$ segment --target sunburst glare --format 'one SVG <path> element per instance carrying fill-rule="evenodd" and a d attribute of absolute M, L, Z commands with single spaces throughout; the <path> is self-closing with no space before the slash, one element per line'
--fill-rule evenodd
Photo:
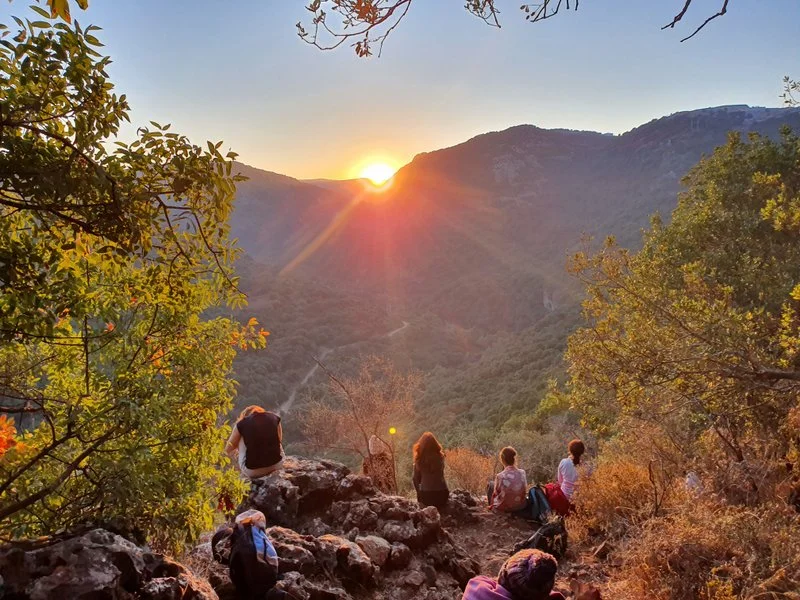
<path fill-rule="evenodd" d="M 359 178 L 367 179 L 375 185 L 377 186 L 381 186 L 394 176 L 397 169 L 384 162 L 376 162 L 365 165 L 360 171 L 359 174 Z"/>

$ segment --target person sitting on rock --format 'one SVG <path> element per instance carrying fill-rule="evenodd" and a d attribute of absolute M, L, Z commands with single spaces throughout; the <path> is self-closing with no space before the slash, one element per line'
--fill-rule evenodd
<path fill-rule="evenodd" d="M 564 596 L 558 592 L 553 592 L 558 564 L 553 556 L 538 550 L 530 549 L 518 552 L 509 558 L 502 566 L 496 580 L 486 576 L 473 577 L 467 585 L 461 600 L 564 600 Z"/>
<path fill-rule="evenodd" d="M 528 497 L 528 489 L 525 471 L 516 467 L 517 452 L 514 448 L 509 446 L 502 449 L 499 456 L 504 469 L 496 475 L 494 482 L 489 484 L 487 495 L 490 509 L 503 512 L 515 512 L 523 510 L 527 507 Z"/>
<path fill-rule="evenodd" d="M 236 465 L 244 476 L 251 479 L 265 476 L 281 468 L 283 462 L 282 433 L 281 420 L 279 416 L 256 405 L 250 405 L 242 411 L 236 423 L 226 444 L 225 451 L 234 461 Z"/>
<path fill-rule="evenodd" d="M 389 446 L 375 435 L 373 435 L 369 438 L 368 447 L 369 455 L 364 459 L 362 467 L 363 473 L 371 478 L 375 486 L 382 492 L 386 494 L 396 494 L 397 492 L 395 481 L 394 464 L 391 450 Z"/>
<path fill-rule="evenodd" d="M 431 432 L 425 432 L 413 446 L 413 482 L 419 504 L 426 506 L 434 506 L 441 510 L 446 506 L 449 498 L 449 491 L 444 474 L 444 453 L 441 445 Z"/>
<path fill-rule="evenodd" d="M 561 460 L 557 470 L 557 481 L 567 499 L 571 502 L 578 482 L 579 474 L 577 468 L 581 461 L 581 457 L 585 451 L 585 447 L 582 441 L 577 438 L 569 442 L 568 448 L 569 456 Z"/>

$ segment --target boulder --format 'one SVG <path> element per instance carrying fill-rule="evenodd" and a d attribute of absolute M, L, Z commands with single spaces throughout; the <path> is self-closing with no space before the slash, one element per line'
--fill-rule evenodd
<path fill-rule="evenodd" d="M 403 584 L 412 588 L 417 589 L 421 587 L 426 582 L 426 578 L 424 574 L 419 571 L 412 571 L 403 577 Z"/>
<path fill-rule="evenodd" d="M 323 553 L 328 553 L 332 549 L 335 555 L 338 571 L 344 579 L 364 585 L 375 585 L 378 567 L 374 565 L 367 554 L 355 543 L 347 539 L 332 535 L 324 535 L 317 539 L 318 546 Z"/>
<path fill-rule="evenodd" d="M 218 600 L 217 596 L 207 582 L 198 579 L 184 566 L 141 548 L 122 537 L 102 529 L 96 529 L 82 535 L 67 538 L 47 546 L 29 550 L 12 547 L 0 547 L 0 575 L 4 584 L 3 591 L 13 597 L 41 600 L 53 598 L 97 600 L 120 600 L 137 597 L 147 600 L 169 600 L 181 598 L 188 600 Z"/>
<path fill-rule="evenodd" d="M 379 567 L 383 567 L 388 561 L 392 548 L 391 544 L 383 538 L 371 535 L 369 536 L 358 536 L 355 541 L 358 545 L 370 559 L 373 563 Z"/>
<path fill-rule="evenodd" d="M 252 480 L 250 492 L 247 499 L 238 512 L 254 508 L 264 513 L 270 523 L 288 527 L 297 528 L 299 518 L 312 514 L 318 514 L 328 509 L 337 497 L 342 482 L 350 473 L 346 466 L 332 461 L 318 461 L 292 457 L 284 459 L 283 468 L 264 477 Z M 355 480 L 342 493 L 352 494 L 354 490 L 366 490 L 366 483 Z"/>
<path fill-rule="evenodd" d="M 413 557 L 413 555 L 409 547 L 404 544 L 398 542 L 391 544 L 391 551 L 389 556 L 387 565 L 390 568 L 399 570 L 404 569 L 409 565 Z"/>
<path fill-rule="evenodd" d="M 298 573 L 288 573 L 277 583 L 276 588 L 285 592 L 294 600 L 352 600 L 352 598 L 343 588 L 333 585 L 329 582 L 325 583 L 316 583 L 311 581 L 304 576 Z"/>

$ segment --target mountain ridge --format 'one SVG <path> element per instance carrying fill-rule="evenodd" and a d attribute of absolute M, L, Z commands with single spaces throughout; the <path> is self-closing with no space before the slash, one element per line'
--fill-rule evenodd
<path fill-rule="evenodd" d="M 421 368 L 430 375 L 423 404 L 450 426 L 453 413 L 478 420 L 481 409 L 445 414 L 435 404 L 465 406 L 494 387 L 506 390 L 514 411 L 533 409 L 541 397 L 547 377 L 558 376 L 558 351 L 576 323 L 582 288 L 564 269 L 570 254 L 581 246 L 584 234 L 600 239 L 613 234 L 622 245 L 636 249 L 653 213 L 667 220 L 677 203 L 681 178 L 734 130 L 776 136 L 784 123 L 800 130 L 800 109 L 774 109 L 734 105 L 673 113 L 617 135 L 522 125 L 480 135 L 454 146 L 420 154 L 398 171 L 390 188 L 380 194 L 339 186 L 328 188 L 250 169 L 251 180 L 240 184 L 231 229 L 253 261 L 242 276 L 244 290 L 263 290 L 250 296 L 257 317 L 268 326 L 282 315 L 303 332 L 301 343 L 279 330 L 272 341 L 284 356 L 268 351 L 263 357 L 266 382 L 250 378 L 243 387 L 248 390 L 271 389 L 281 397 L 267 400 L 268 405 L 283 403 L 311 366 L 307 356 L 312 350 L 361 339 L 352 352 L 386 354 L 405 367 Z M 282 301 L 279 290 L 286 285 L 296 299 L 313 294 L 315 302 L 299 312 Z M 411 322 L 409 329 L 389 342 L 374 339 L 404 321 Z M 357 365 L 357 356 L 335 356 L 333 366 L 348 373 Z M 492 406 L 492 425 L 502 424 L 503 407 Z M 539 364 L 523 374 L 514 364 Z M 260 301 L 267 288 L 276 291 L 269 302 Z M 470 378 L 469 369 L 480 366 L 481 379 Z M 321 316 L 326 317 L 324 331 L 317 331 Z M 505 353 L 516 362 L 501 365 Z M 518 372 L 519 384 L 506 384 Z M 540 353 L 531 344 L 548 349 Z"/>

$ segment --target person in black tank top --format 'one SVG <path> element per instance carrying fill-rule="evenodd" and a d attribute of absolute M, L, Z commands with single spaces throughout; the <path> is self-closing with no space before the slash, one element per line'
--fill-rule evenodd
<path fill-rule="evenodd" d="M 226 453 L 234 459 L 237 466 L 242 473 L 249 478 L 261 477 L 279 469 L 282 465 L 283 457 L 281 420 L 279 416 L 258 406 L 252 405 L 244 409 L 240 415 L 233 429 L 226 445 Z"/>

